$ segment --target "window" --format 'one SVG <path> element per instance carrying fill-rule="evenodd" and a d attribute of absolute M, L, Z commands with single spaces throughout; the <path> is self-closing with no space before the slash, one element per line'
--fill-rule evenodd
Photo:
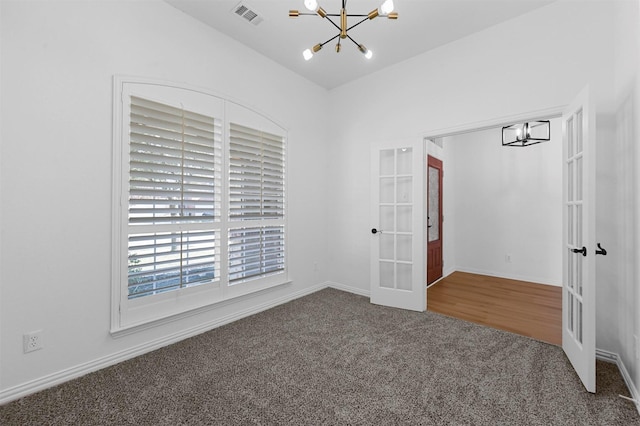
<path fill-rule="evenodd" d="M 216 118 L 131 95 L 130 102 L 128 230 L 128 298 L 147 296 L 218 280 L 220 271 L 220 231 L 213 225 L 219 217 L 220 204 L 221 144 L 221 123 Z"/>
<path fill-rule="evenodd" d="M 284 146 L 282 137 L 230 122 L 229 165 L 229 217 L 231 225 L 229 232 L 229 280 L 230 284 L 253 278 L 280 272 L 284 270 Z"/>
<path fill-rule="evenodd" d="M 112 331 L 116 332 L 272 286 L 287 282 L 286 249 L 285 131 L 278 125 L 251 110 L 201 91 L 166 85 L 115 79 L 120 92 L 115 107 L 116 127 L 114 149 L 114 267 Z"/>

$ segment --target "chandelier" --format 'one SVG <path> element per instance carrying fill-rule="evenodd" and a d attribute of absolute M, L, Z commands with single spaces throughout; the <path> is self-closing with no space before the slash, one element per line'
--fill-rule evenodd
<path fill-rule="evenodd" d="M 525 147 L 547 141 L 550 141 L 550 121 L 546 120 L 541 120 L 514 124 L 502 127 L 502 145 L 506 146 Z"/>
<path fill-rule="evenodd" d="M 341 51 L 341 41 L 345 39 L 351 40 L 357 47 L 360 52 L 364 54 L 367 59 L 371 58 L 373 53 L 362 44 L 355 41 L 347 32 L 366 21 L 371 20 L 379 16 L 383 16 L 394 20 L 398 18 L 398 14 L 392 10 L 394 10 L 393 0 L 385 0 L 381 6 L 367 14 L 348 14 L 346 11 L 346 0 L 342 0 L 342 6 L 339 14 L 331 14 L 326 12 L 323 8 L 319 6 L 317 0 L 304 0 L 304 6 L 312 13 L 301 13 L 297 10 L 289 10 L 289 16 L 294 18 L 303 15 L 315 16 L 316 15 L 326 19 L 340 32 L 323 43 L 319 43 L 315 45 L 310 49 L 306 49 L 303 53 L 304 60 L 308 60 L 326 44 L 338 38 L 335 48 L 336 53 Z M 349 17 L 359 18 L 361 19 L 350 27 L 347 22 Z M 340 18 L 339 26 L 332 18 Z"/>

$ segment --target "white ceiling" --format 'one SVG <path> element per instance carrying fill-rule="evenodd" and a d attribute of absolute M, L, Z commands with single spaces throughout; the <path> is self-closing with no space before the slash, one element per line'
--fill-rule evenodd
<path fill-rule="evenodd" d="M 297 9 L 307 13 L 302 0 L 164 0 L 175 7 L 304 77 L 326 88 L 331 89 L 381 69 L 551 3 L 556 0 L 394 0 L 395 10 L 400 15 L 396 21 L 380 17 L 364 23 L 348 32 L 350 36 L 374 52 L 373 59 L 367 60 L 349 39 L 345 39 L 340 53 L 335 52 L 335 41 L 329 43 L 309 61 L 303 60 L 302 51 L 318 43 L 323 43 L 339 32 L 335 27 L 318 16 L 287 17 L 289 9 Z M 353 14 L 366 14 L 380 5 L 383 0 L 347 0 L 347 12 Z M 264 20 L 256 26 L 234 13 L 235 8 L 241 2 L 256 12 Z M 339 13 L 342 0 L 317 0 L 328 13 Z M 348 25 L 355 23 L 362 18 L 349 18 Z M 526 27 L 523 31 L 535 31 Z M 339 26 L 339 19 L 333 19 Z"/>

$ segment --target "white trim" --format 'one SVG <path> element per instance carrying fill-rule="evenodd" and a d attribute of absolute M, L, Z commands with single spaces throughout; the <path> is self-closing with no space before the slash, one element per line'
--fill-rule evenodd
<path fill-rule="evenodd" d="M 640 393 L 634 384 L 622 360 L 618 354 L 604 350 L 596 348 L 596 358 L 603 361 L 612 363 L 616 364 L 626 385 L 628 389 L 634 404 L 639 414 L 640 414 Z"/>
<path fill-rule="evenodd" d="M 428 289 L 443 280 L 446 277 L 443 273 L 443 276 L 439 278 L 430 284 L 427 284 L 426 288 Z"/>
<path fill-rule="evenodd" d="M 444 128 L 437 128 L 421 132 L 424 139 L 430 139 L 484 130 L 501 126 L 525 120 L 532 120 L 561 117 L 566 106 L 558 106 L 549 108 L 527 112 L 506 116 L 494 118 L 477 122 L 467 123 L 455 126 Z"/>
<path fill-rule="evenodd" d="M 332 288 L 343 291 L 363 296 L 370 297 L 370 290 L 352 286 L 341 283 L 333 282 L 329 281 L 325 283 L 327 288 Z"/>
<path fill-rule="evenodd" d="M 498 273 L 490 271 L 472 268 L 464 268 L 458 267 L 455 271 L 489 276 L 507 279 L 530 282 L 533 283 L 553 286 L 558 287 L 562 287 L 562 283 L 554 282 L 547 280 L 543 280 L 539 278 L 534 277 L 515 274 L 503 273 Z"/>
<path fill-rule="evenodd" d="M 256 295 L 274 288 L 291 284 L 293 281 L 285 281 L 266 286 L 257 290 L 240 295 L 235 296 L 215 302 L 208 303 L 202 306 L 158 318 L 137 324 L 121 327 L 119 329 L 110 331 L 112 338 L 119 338 L 130 334 L 134 334 L 143 330 L 157 327 L 161 325 L 177 321 L 214 309 L 219 309 L 227 305 L 240 301 L 243 297 Z"/>
<path fill-rule="evenodd" d="M 234 313 L 223 317 L 208 321 L 193 327 L 103 357 L 65 369 L 25 383 L 14 386 L 0 392 L 0 405 L 71 380 L 87 374 L 130 359 L 219 327 L 308 295 L 328 287 L 330 283 L 324 282 L 276 299 Z"/>

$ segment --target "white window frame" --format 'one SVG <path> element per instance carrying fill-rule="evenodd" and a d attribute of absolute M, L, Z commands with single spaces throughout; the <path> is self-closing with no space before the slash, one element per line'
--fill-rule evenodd
<path fill-rule="evenodd" d="M 285 127 L 264 115 L 235 101 L 223 98 L 205 89 L 141 78 L 114 76 L 113 182 L 112 223 L 112 298 L 111 333 L 115 337 L 177 319 L 217 303 L 290 282 L 288 270 L 287 194 L 287 143 L 288 135 Z M 212 282 L 132 299 L 128 298 L 128 238 L 130 226 L 128 222 L 129 192 L 129 129 L 130 95 L 165 103 L 218 118 L 222 120 L 222 178 L 220 215 L 213 228 L 219 230 L 220 250 L 220 278 Z M 229 185 L 228 165 L 229 151 L 229 128 L 231 122 L 262 131 L 282 136 L 284 145 L 284 217 L 277 221 L 262 220 L 241 222 L 245 226 L 278 225 L 284 226 L 284 272 L 228 284 L 228 228 L 241 225 L 236 221 L 230 221 L 228 209 Z"/>

